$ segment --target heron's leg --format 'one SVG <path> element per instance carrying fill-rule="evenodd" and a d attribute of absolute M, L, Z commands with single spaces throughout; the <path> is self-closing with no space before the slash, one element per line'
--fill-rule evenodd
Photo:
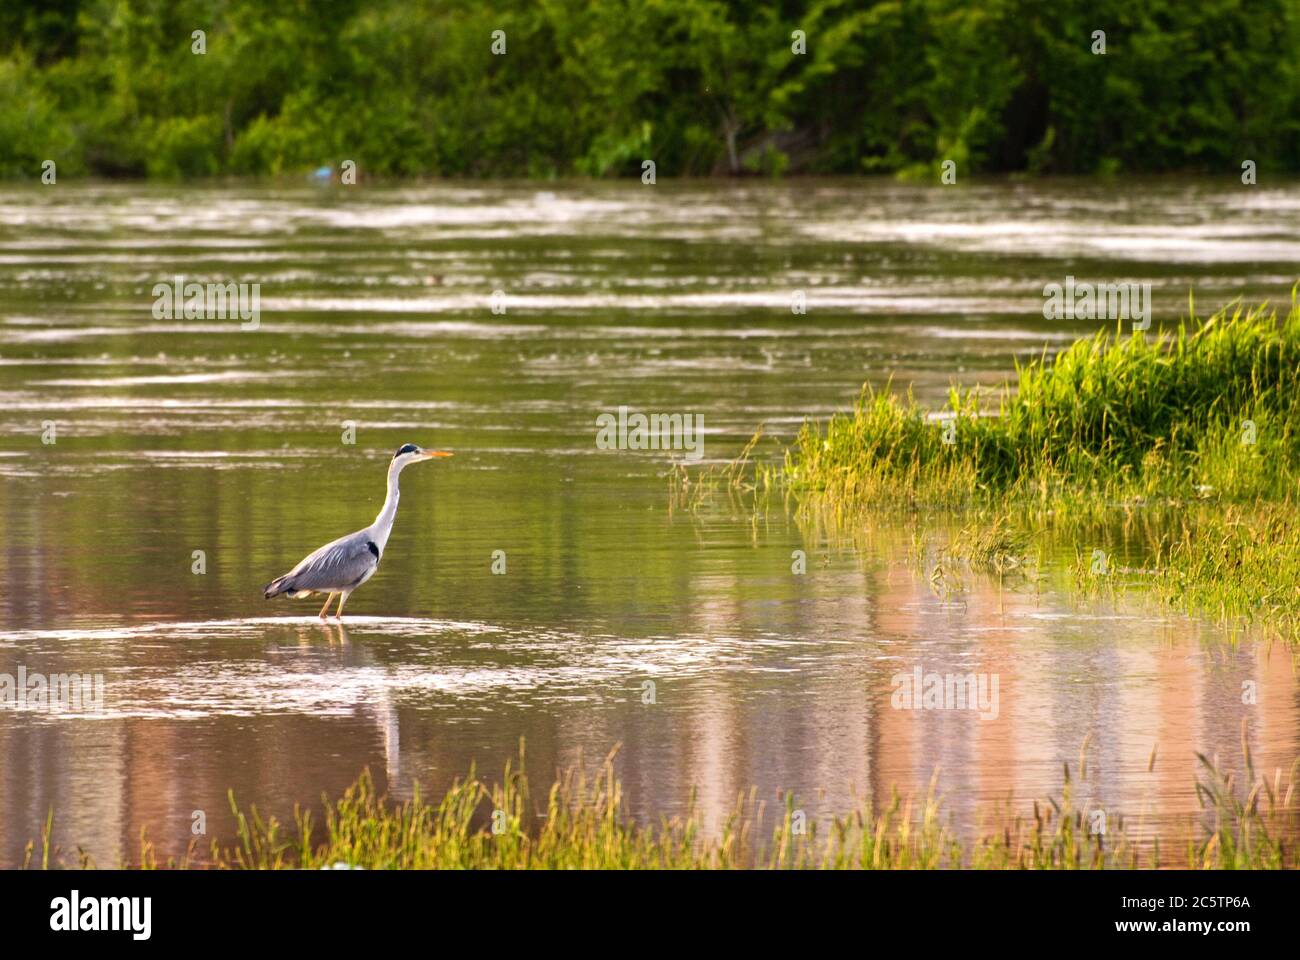
<path fill-rule="evenodd" d="M 327 598 L 319 614 L 319 618 L 323 620 L 326 618 L 328 609 L 332 601 L 335 594 L 331 592 L 327 594 Z"/>
<path fill-rule="evenodd" d="M 336 614 L 341 621 L 343 614 L 343 608 L 344 604 L 348 598 L 350 591 L 340 591 L 340 597 Z"/>

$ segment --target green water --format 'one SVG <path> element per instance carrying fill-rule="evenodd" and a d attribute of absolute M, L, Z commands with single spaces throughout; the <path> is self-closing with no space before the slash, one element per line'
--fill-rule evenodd
<path fill-rule="evenodd" d="M 922 402 L 938 403 L 951 381 L 1001 383 L 1017 360 L 1055 349 L 1099 323 L 1044 321 L 1042 285 L 1066 279 L 1151 281 L 1156 324 L 1176 322 L 1192 285 L 1205 308 L 1236 296 L 1285 301 L 1296 278 L 1300 190 L 1205 182 L 992 184 L 953 190 L 879 182 L 796 181 L 778 185 L 480 185 L 350 189 L 61 185 L 0 191 L 0 674 L 102 674 L 106 697 L 99 713 L 0 704 L 0 866 L 14 865 L 51 806 L 64 849 L 80 844 L 103 866 L 134 855 L 142 826 L 164 855 L 185 849 L 195 810 L 206 812 L 209 838 L 231 836 L 225 791 L 276 815 L 342 789 L 367 765 L 390 794 L 437 790 L 470 767 L 495 775 L 526 738 L 529 772 L 545 780 L 561 765 L 601 759 L 616 743 L 631 812 L 646 819 L 684 811 L 692 786 L 704 813 L 718 819 L 750 785 L 768 800 L 789 789 L 814 817 L 925 786 L 936 768 L 956 826 L 970 833 L 993 802 L 1052 792 L 1087 734 L 1094 744 L 1088 803 L 1155 824 L 1180 824 L 1195 811 L 1193 750 L 1236 760 L 1243 715 L 1258 767 L 1291 766 L 1300 736 L 1297 686 L 1288 655 L 1191 620 L 969 578 L 960 597 L 937 595 L 909 559 L 912 532 L 906 521 L 873 522 L 855 550 L 828 545 L 777 506 L 755 521 L 745 509 L 673 510 L 667 472 L 683 452 L 599 449 L 596 417 L 620 408 L 704 417 L 703 464 L 731 459 L 763 422 L 762 457 L 775 457 L 802 420 L 849 407 L 864 382 L 913 386 Z M 378 573 L 351 597 L 344 626 L 315 621 L 318 601 L 263 600 L 260 588 L 321 543 L 369 524 L 383 502 L 386 461 L 405 441 L 455 451 L 455 458 L 408 468 L 396 525 Z M 917 667 L 998 676 L 999 712 L 891 710 L 891 677 Z M 173 279 L 260 283 L 260 321 L 154 316 L 154 286 Z M 1259 704 L 1242 707 L 1242 680 L 1258 683 Z M 792 573 L 794 550 L 806 551 L 807 573 Z"/>

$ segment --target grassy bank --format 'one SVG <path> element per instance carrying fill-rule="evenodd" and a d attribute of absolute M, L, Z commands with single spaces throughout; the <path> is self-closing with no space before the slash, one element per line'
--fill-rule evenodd
<path fill-rule="evenodd" d="M 954 388 L 945 409 L 933 413 L 891 392 L 864 392 L 854 410 L 822 425 L 806 424 L 787 456 L 780 480 L 829 525 L 852 526 L 862 510 L 944 513 L 968 520 L 950 546 L 952 555 L 965 560 L 1015 566 L 1034 539 L 1067 537 L 1076 544 L 1075 578 L 1088 590 L 1141 586 L 1170 604 L 1219 616 L 1264 622 L 1293 641 L 1300 639 L 1300 522 L 1295 511 L 1300 453 L 1300 316 L 1294 293 L 1289 311 L 1231 306 L 1202 321 L 1191 316 L 1175 330 L 1157 335 L 1107 331 L 1017 368 L 1014 382 L 999 394 Z M 1117 552 L 1139 558 L 1135 563 L 1116 562 Z"/>
<path fill-rule="evenodd" d="M 226 846 L 214 842 L 206 857 L 193 850 L 183 860 L 161 862 L 143 839 L 138 861 L 123 866 L 240 869 L 322 869 L 346 866 L 373 869 L 909 869 L 965 867 L 984 869 L 1082 869 L 1174 866 L 1198 869 L 1271 869 L 1300 867 L 1295 839 L 1300 828 L 1300 801 L 1293 786 L 1300 761 L 1288 772 L 1256 773 L 1243 737 L 1245 775 L 1239 782 L 1202 756 L 1196 792 L 1204 813 L 1179 836 L 1140 842 L 1130 838 L 1129 823 L 1113 814 L 1104 833 L 1093 832 L 1089 806 L 1074 799 L 1087 791 L 1087 742 L 1073 771 L 1065 764 L 1060 795 L 1028 804 L 1022 816 L 996 811 L 978 841 L 963 843 L 951 830 L 934 782 L 925 797 L 912 802 L 895 794 L 883 810 L 867 806 L 820 822 L 803 814 L 791 796 L 769 811 L 753 791 L 739 797 L 730 816 L 712 830 L 697 810 L 651 825 L 637 824 L 625 812 L 623 789 L 609 757 L 594 777 L 572 768 L 538 795 L 517 767 L 507 766 L 503 779 L 491 784 L 471 774 L 431 802 L 419 794 L 400 804 L 383 799 L 366 773 L 337 800 L 323 800 L 323 823 L 300 811 L 291 829 L 231 800 L 238 827 L 238 841 Z M 50 846 L 48 821 L 42 845 L 29 844 L 25 866 L 63 866 L 59 852 Z M 1154 750 L 1147 771 L 1153 772 L 1157 762 Z M 93 866 L 83 854 L 77 866 Z"/>
<path fill-rule="evenodd" d="M 1050 358 L 1044 356 L 1016 369 L 1015 382 L 998 396 L 954 387 L 946 409 L 930 414 L 909 398 L 866 390 L 852 413 L 832 418 L 823 429 L 809 423 L 799 435 L 785 467 L 792 488 L 858 504 L 892 502 L 962 505 L 1008 498 L 1045 504 L 1076 497 L 1140 503 L 1157 498 L 1166 500 L 1288 498 L 1296 489 L 1300 436 L 1300 307 L 1294 302 L 1284 317 L 1266 308 L 1228 307 L 1204 321 L 1189 319 L 1172 332 L 1154 335 L 1101 332 Z"/>

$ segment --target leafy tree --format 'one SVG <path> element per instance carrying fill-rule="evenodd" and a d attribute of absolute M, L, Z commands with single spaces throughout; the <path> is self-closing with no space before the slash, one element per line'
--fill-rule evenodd
<path fill-rule="evenodd" d="M 0 8 L 0 176 L 37 176 L 43 159 L 57 159 L 61 173 L 173 177 L 225 174 L 290 174 L 351 159 L 370 174 L 469 176 L 631 176 L 650 158 L 664 175 L 886 171 L 929 176 L 938 162 L 952 158 L 964 172 L 1238 171 L 1246 158 L 1273 172 L 1300 171 L 1300 2 L 1296 0 L 1054 0 L 866 0 L 494 0 L 286 0 L 271 6 L 254 0 L 10 0 Z M 204 30 L 206 52 L 192 51 L 193 31 Z M 505 32 L 506 53 L 490 49 L 497 29 Z M 1092 50 L 1097 30 L 1106 31 L 1105 54 Z"/>

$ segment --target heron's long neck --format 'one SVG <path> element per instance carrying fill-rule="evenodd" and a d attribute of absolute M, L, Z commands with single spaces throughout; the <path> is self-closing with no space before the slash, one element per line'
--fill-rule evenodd
<path fill-rule="evenodd" d="M 381 551 L 384 549 L 395 519 L 400 495 L 399 486 L 399 476 L 401 468 L 395 465 L 390 466 L 387 477 L 387 495 L 383 506 L 371 527 L 372 536 Z"/>

